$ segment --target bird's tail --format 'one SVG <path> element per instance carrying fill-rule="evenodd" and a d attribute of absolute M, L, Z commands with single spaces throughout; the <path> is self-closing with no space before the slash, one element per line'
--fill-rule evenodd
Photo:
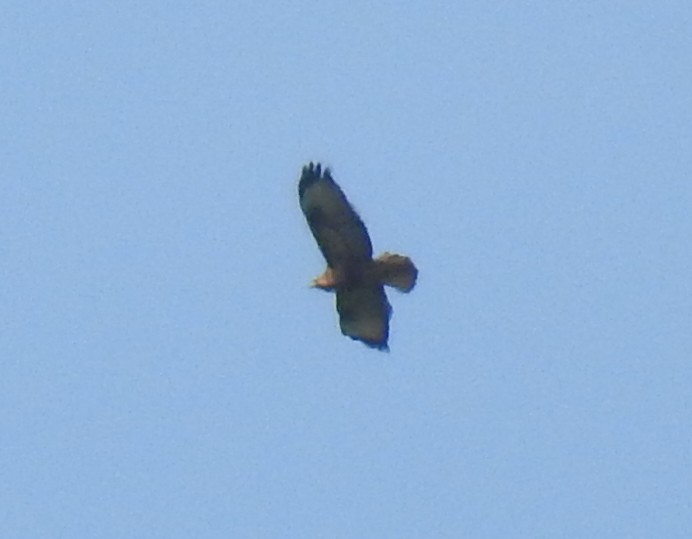
<path fill-rule="evenodd" d="M 415 285 L 417 277 L 418 271 L 410 258 L 400 255 L 386 252 L 374 259 L 378 275 L 383 284 L 393 287 L 402 292 L 410 292 Z"/>

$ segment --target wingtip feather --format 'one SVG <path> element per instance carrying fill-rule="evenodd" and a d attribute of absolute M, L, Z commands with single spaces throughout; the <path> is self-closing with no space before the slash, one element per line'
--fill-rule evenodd
<path fill-rule="evenodd" d="M 299 184 L 299 196 L 302 197 L 306 189 L 307 189 L 316 182 L 320 180 L 327 179 L 333 181 L 330 168 L 328 167 L 322 167 L 321 163 L 311 161 L 303 167 Z"/>

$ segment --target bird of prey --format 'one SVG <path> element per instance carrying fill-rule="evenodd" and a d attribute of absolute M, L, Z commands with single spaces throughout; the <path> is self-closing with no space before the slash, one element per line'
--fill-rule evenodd
<path fill-rule="evenodd" d="M 403 292 L 410 292 L 415 285 L 418 271 L 412 261 L 407 257 L 386 252 L 374 259 L 371 241 L 366 227 L 333 178 L 329 169 L 311 162 L 303 167 L 298 187 L 300 205 L 315 239 L 327 263 L 327 267 L 323 274 L 313 280 L 311 286 L 324 290 L 335 292 L 341 332 L 353 339 L 361 341 L 368 346 L 384 351 L 388 351 L 389 320 L 392 310 L 384 290 L 384 284 Z"/>

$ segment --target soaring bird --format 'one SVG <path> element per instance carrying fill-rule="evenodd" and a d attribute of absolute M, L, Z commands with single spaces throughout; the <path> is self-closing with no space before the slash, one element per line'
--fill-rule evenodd
<path fill-rule="evenodd" d="M 298 186 L 300 205 L 315 239 L 327 263 L 327 267 L 323 274 L 313 280 L 311 286 L 335 293 L 341 333 L 353 339 L 359 340 L 368 346 L 384 351 L 388 351 L 389 321 L 392 311 L 384 289 L 385 284 L 403 292 L 411 292 L 416 282 L 418 271 L 409 257 L 386 252 L 374 259 L 371 241 L 366 227 L 333 178 L 329 169 L 311 162 L 303 167 Z"/>

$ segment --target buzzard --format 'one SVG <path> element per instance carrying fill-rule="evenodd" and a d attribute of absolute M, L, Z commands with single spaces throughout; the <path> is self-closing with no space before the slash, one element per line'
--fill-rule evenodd
<path fill-rule="evenodd" d="M 342 333 L 371 347 L 388 351 L 389 320 L 392 310 L 385 293 L 384 284 L 403 292 L 410 292 L 415 284 L 418 272 L 412 261 L 407 257 L 386 252 L 374 259 L 370 237 L 364 224 L 332 177 L 330 170 L 312 162 L 303 167 L 298 187 L 300 206 L 327 264 L 325 272 L 311 282 L 311 286 L 336 293 L 336 306 Z"/>

